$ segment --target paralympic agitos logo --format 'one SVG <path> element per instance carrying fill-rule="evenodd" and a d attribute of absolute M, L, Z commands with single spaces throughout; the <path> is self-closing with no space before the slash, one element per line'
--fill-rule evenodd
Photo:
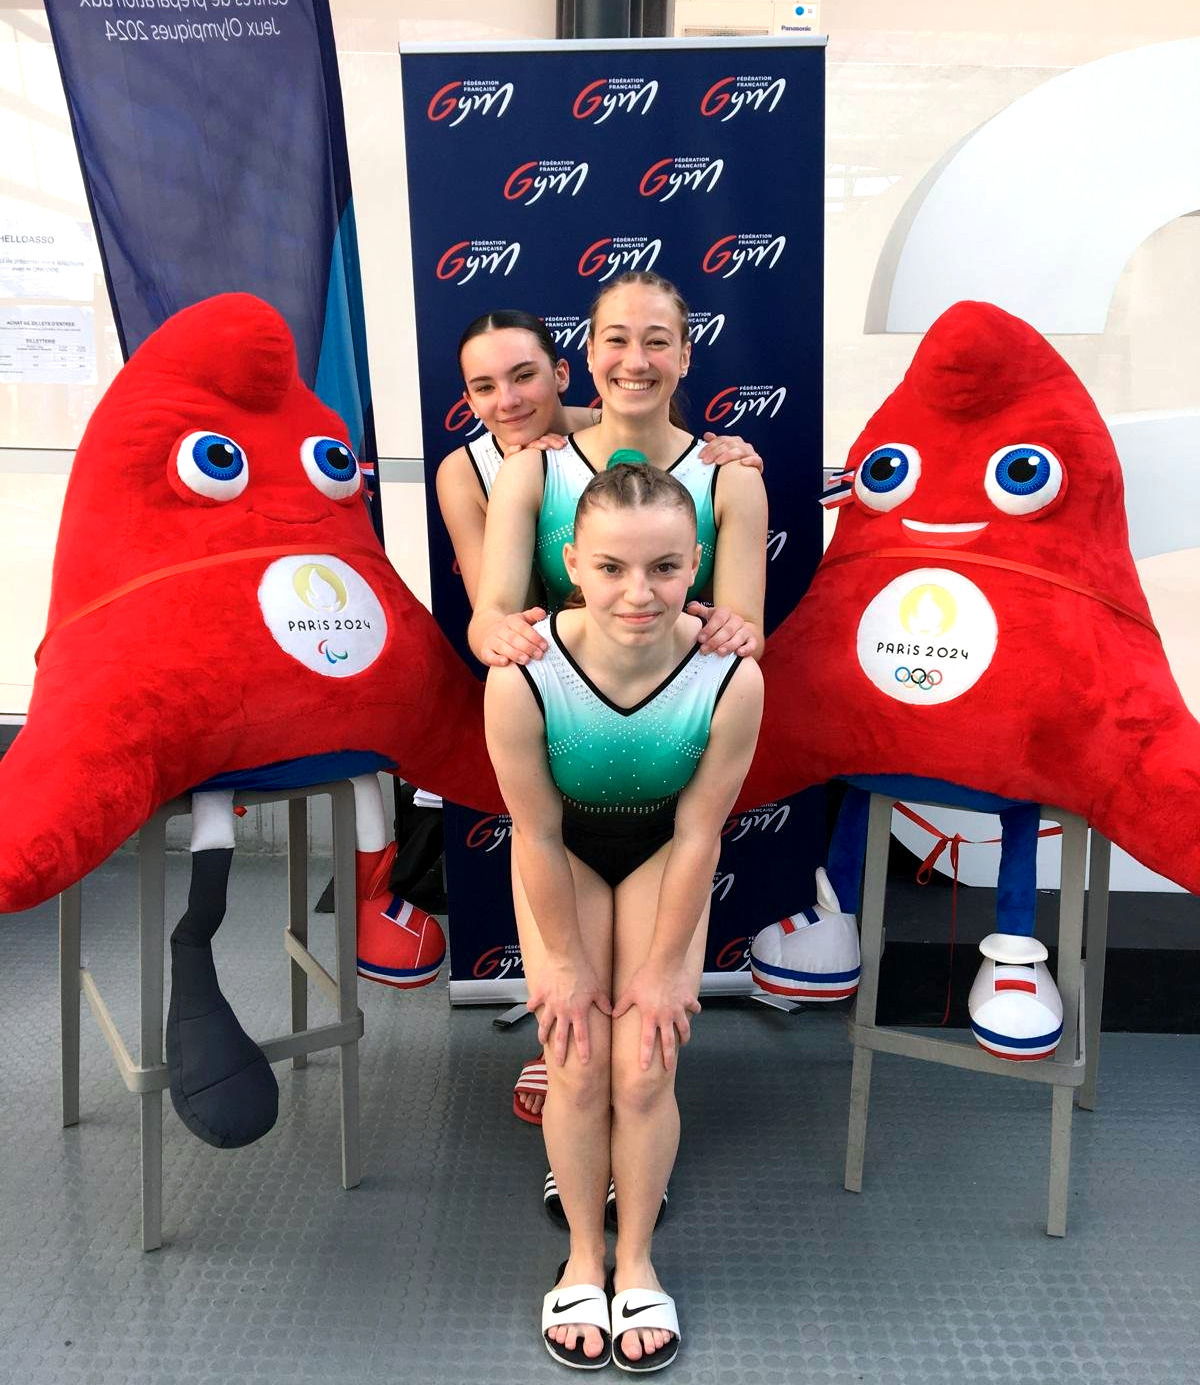
<path fill-rule="evenodd" d="M 438 259 L 435 272 L 439 280 L 452 282 L 461 287 L 480 274 L 507 277 L 517 263 L 521 249 L 519 241 L 481 240 L 461 240 L 448 247 Z"/>
<path fill-rule="evenodd" d="M 701 261 L 701 268 L 707 274 L 719 274 L 722 279 L 729 279 L 746 268 L 774 269 L 787 247 L 786 235 L 766 233 L 735 233 L 720 237 L 709 246 Z"/>
<path fill-rule="evenodd" d="M 602 124 L 617 112 L 629 115 L 646 115 L 651 108 L 658 93 L 658 82 L 654 80 L 647 81 L 640 77 L 609 77 L 595 80 L 585 85 L 577 94 L 572 105 L 572 114 L 578 120 L 584 120 L 596 125 Z"/>
<path fill-rule="evenodd" d="M 665 203 L 681 191 L 709 193 L 715 188 L 724 169 L 724 162 L 721 158 L 711 159 L 706 156 L 675 156 L 661 159 L 651 164 L 642 176 L 638 188 L 640 195 Z"/>
<path fill-rule="evenodd" d="M 601 238 L 591 243 L 581 254 L 577 267 L 580 277 L 595 278 L 602 283 L 620 272 L 652 269 L 662 248 L 661 239 L 626 235 Z"/>
<path fill-rule="evenodd" d="M 582 188 L 588 176 L 590 166 L 585 162 L 566 159 L 524 161 L 511 172 L 503 185 L 503 195 L 506 200 L 519 202 L 523 205 L 533 205 L 546 194 L 576 196 Z"/>
<path fill-rule="evenodd" d="M 730 76 L 716 81 L 702 96 L 699 106 L 700 113 L 706 117 L 718 117 L 723 124 L 745 111 L 775 111 L 786 90 L 786 78 L 752 75 Z"/>
<path fill-rule="evenodd" d="M 498 119 L 505 115 L 514 92 L 513 82 L 502 82 L 497 79 L 470 79 L 447 83 L 434 93 L 427 106 L 427 117 L 432 122 L 449 121 L 449 127 L 457 126 L 472 115 L 492 116 Z"/>

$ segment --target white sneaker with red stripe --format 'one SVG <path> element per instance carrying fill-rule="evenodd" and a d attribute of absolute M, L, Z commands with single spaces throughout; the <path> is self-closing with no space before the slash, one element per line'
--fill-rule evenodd
<path fill-rule="evenodd" d="M 985 958 L 969 993 L 968 1006 L 972 1030 L 977 1042 L 990 1054 L 1014 1061 L 1028 1061 L 1052 1056 L 1063 1032 L 1063 1009 L 1060 995 L 1045 963 L 1047 949 L 1034 938 L 996 933 L 988 936 L 979 946 Z"/>
<path fill-rule="evenodd" d="M 854 995 L 858 987 L 861 967 L 856 916 L 843 912 L 825 870 L 818 868 L 816 875 L 817 904 L 760 930 L 751 946 L 751 969 L 756 983 L 765 991 L 799 1000 L 822 1002 L 838 1000 Z"/>

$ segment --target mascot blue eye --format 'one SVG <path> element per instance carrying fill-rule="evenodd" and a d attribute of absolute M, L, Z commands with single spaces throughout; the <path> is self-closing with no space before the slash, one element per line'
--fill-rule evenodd
<path fill-rule="evenodd" d="M 331 479 L 341 481 L 352 479 L 356 472 L 357 464 L 354 455 L 346 445 L 330 438 L 317 441 L 313 449 L 314 459 L 320 471 Z"/>
<path fill-rule="evenodd" d="M 855 474 L 854 489 L 856 496 L 867 508 L 879 512 L 889 511 L 910 497 L 915 489 L 921 470 L 921 459 L 916 449 L 906 444 L 887 444 L 874 449 L 858 463 Z"/>
<path fill-rule="evenodd" d="M 1061 461 L 1051 452 L 1040 445 L 1008 445 L 996 451 L 988 461 L 985 476 L 985 490 L 992 503 L 1005 514 L 1028 515 L 1044 509 L 1059 495 L 1065 479 Z"/>
<path fill-rule="evenodd" d="M 307 475 L 317 489 L 331 498 L 340 500 L 350 498 L 357 494 L 361 486 L 361 476 L 356 458 L 348 445 L 337 439 L 326 437 L 309 437 L 301 445 L 301 458 Z"/>
<path fill-rule="evenodd" d="M 245 490 L 250 475 L 245 451 L 231 438 L 215 432 L 193 432 L 184 436 L 176 447 L 175 464 L 177 475 L 186 488 L 203 497 L 218 501 L 227 501 L 237 497 Z"/>

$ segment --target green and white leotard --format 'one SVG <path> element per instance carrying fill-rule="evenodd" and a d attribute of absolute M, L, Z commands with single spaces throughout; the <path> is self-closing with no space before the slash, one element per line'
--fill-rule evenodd
<path fill-rule="evenodd" d="M 560 641 L 556 614 L 534 626 L 549 646 L 542 658 L 521 666 L 544 717 L 550 774 L 563 797 L 563 839 L 566 847 L 614 886 L 671 838 L 677 798 L 692 777 L 708 742 L 713 714 L 740 661 L 736 655 L 704 655 L 695 646 L 654 690 L 630 708 L 620 707 L 599 690 Z"/>
<path fill-rule="evenodd" d="M 560 609 L 572 589 L 562 556 L 563 545 L 573 540 L 575 514 L 579 498 L 596 471 L 577 446 L 572 435 L 563 448 L 543 452 L 543 496 L 537 520 L 534 563 L 544 587 L 549 608 Z M 717 529 L 713 504 L 719 469 L 699 460 L 702 441 L 694 436 L 686 449 L 667 471 L 689 490 L 697 510 L 697 535 L 702 551 L 696 579 L 688 594 L 689 601 L 710 589 L 713 574 Z"/>

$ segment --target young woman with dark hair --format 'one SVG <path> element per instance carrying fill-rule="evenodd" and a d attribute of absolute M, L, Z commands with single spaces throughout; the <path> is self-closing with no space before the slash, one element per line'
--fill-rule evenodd
<path fill-rule="evenodd" d="M 700 460 L 702 441 L 673 421 L 674 393 L 690 362 L 686 306 L 674 286 L 653 273 L 638 272 L 622 276 L 604 288 L 592 306 L 587 361 L 603 408 L 599 422 L 568 437 L 562 447 L 528 448 L 509 458 L 495 478 L 469 639 L 474 654 L 490 667 L 540 658 L 547 644 L 528 627 L 545 610 L 528 608 L 529 568 L 534 564 L 550 605 L 561 604 L 569 587 L 561 558 L 562 543 L 570 538 L 576 503 L 586 484 L 618 450 L 635 450 L 683 483 L 696 503 L 703 556 L 692 597 L 711 596 L 715 608 L 707 611 L 696 601 L 690 609 L 704 618 L 697 637 L 703 652 L 761 653 L 767 512 L 762 476 L 749 467 L 706 468 Z"/>
<path fill-rule="evenodd" d="M 595 424 L 595 411 L 561 403 L 569 382 L 569 368 L 543 321 L 529 312 L 503 308 L 483 315 L 468 325 L 459 342 L 458 357 L 464 383 L 463 399 L 486 430 L 445 456 L 437 471 L 438 500 L 470 602 L 475 602 L 488 500 L 502 461 L 532 445 L 563 447 L 566 434 Z M 763 462 L 751 444 L 736 436 L 705 433 L 699 458 L 707 465 L 720 466 L 734 461 L 761 471 Z"/>

